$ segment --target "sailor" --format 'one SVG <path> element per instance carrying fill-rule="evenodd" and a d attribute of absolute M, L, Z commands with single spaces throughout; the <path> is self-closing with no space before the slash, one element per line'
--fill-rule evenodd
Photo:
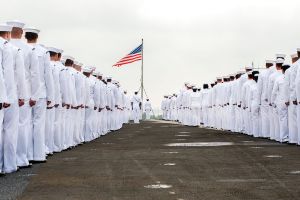
<path fill-rule="evenodd" d="M 125 122 L 126 124 L 129 123 L 130 119 L 131 109 L 130 97 L 129 99 L 128 94 L 126 90 L 124 91 L 125 101 Z"/>
<path fill-rule="evenodd" d="M 284 74 L 286 70 L 291 66 L 287 65 L 283 65 L 283 60 L 279 63 L 277 60 L 276 65 L 278 75 L 275 80 L 271 98 L 271 102 L 273 106 L 276 110 L 275 115 L 275 122 L 279 122 L 279 128 L 277 131 L 275 128 L 275 139 L 280 142 L 285 142 L 289 141 L 288 126 L 288 99 L 289 101 L 288 91 L 285 86 L 285 78 Z"/>
<path fill-rule="evenodd" d="M 77 109 L 76 88 L 75 77 L 76 71 L 73 67 L 75 59 L 75 58 L 69 55 L 65 55 L 62 57 L 64 57 L 67 75 L 69 77 L 67 81 L 68 87 L 69 92 L 70 104 L 67 105 L 67 109 L 65 117 L 65 135 L 64 150 L 69 149 L 75 146 L 76 146 L 74 139 L 74 132 L 76 120 L 76 112 L 75 110 Z"/>
<path fill-rule="evenodd" d="M 84 75 L 87 77 L 86 82 L 86 108 L 85 127 L 85 142 L 88 142 L 93 140 L 94 138 L 94 130 L 95 110 L 94 93 L 95 88 L 94 81 L 92 77 L 92 74 L 94 70 L 93 67 L 89 66 L 85 66 L 83 70 Z"/>
<path fill-rule="evenodd" d="M 202 118 L 202 125 L 205 125 L 203 126 L 208 127 L 209 125 L 209 85 L 207 84 L 203 84 L 203 90 L 201 92 L 201 100 L 200 104 L 201 102 Z"/>
<path fill-rule="evenodd" d="M 93 128 L 93 139 L 97 138 L 100 134 L 101 134 L 98 126 L 99 122 L 99 116 L 98 118 L 99 113 L 100 101 L 100 86 L 101 88 L 100 82 L 98 78 L 98 75 L 101 73 L 97 71 L 93 71 L 91 79 L 93 80 L 94 90 L 93 99 L 94 97 L 94 108 L 93 113 L 94 111 Z"/>
<path fill-rule="evenodd" d="M 58 81 L 59 85 L 56 85 L 56 106 L 53 108 L 55 113 L 54 123 L 53 136 L 54 134 L 53 143 L 53 152 L 60 152 L 64 149 L 65 139 L 65 123 L 66 104 L 70 105 L 70 101 L 71 102 L 69 93 L 70 91 L 68 86 L 69 78 L 67 68 L 62 64 L 61 59 L 63 51 L 63 50 L 54 48 L 56 49 L 54 49 L 57 53 L 58 51 L 57 56 L 54 62 L 54 77 L 55 81 Z M 58 90 L 60 93 L 59 95 L 57 92 Z"/>
<path fill-rule="evenodd" d="M 245 84 L 249 79 L 249 78 L 248 74 L 253 71 L 252 67 L 247 66 L 245 69 L 246 73 L 242 75 L 241 76 L 239 82 L 239 88 L 238 99 L 237 97 L 239 104 L 238 102 L 238 107 L 240 107 L 239 112 L 240 110 L 240 118 L 241 116 L 240 123 L 240 128 L 239 132 L 241 132 L 245 133 L 246 131 L 246 125 L 248 125 L 248 117 L 247 112 L 245 106 L 245 104 L 243 106 L 242 103 L 245 103 L 246 95 L 246 86 L 244 86 Z"/>
<path fill-rule="evenodd" d="M 52 106 L 54 101 L 54 86 L 53 79 L 50 66 L 50 59 L 49 52 L 41 45 L 37 43 L 40 30 L 33 28 L 25 28 L 25 37 L 29 45 L 33 48 L 35 48 L 36 53 L 38 57 L 39 69 L 39 80 L 41 85 L 39 89 L 38 99 L 35 104 L 33 108 L 33 117 L 32 121 L 33 125 L 33 137 L 29 141 L 29 149 L 28 147 L 29 160 L 33 160 L 35 162 L 46 162 L 45 136 L 46 108 Z"/>
<path fill-rule="evenodd" d="M 152 111 L 152 107 L 150 102 L 148 98 L 147 98 L 145 103 L 144 108 L 146 115 L 146 120 L 150 120 L 151 113 Z"/>
<path fill-rule="evenodd" d="M 13 62 L 12 60 L 13 58 L 12 52 L 8 46 L 8 41 L 9 37 L 12 27 L 6 24 L 0 24 L 0 76 L 0 109 L 1 107 L 0 114 L 0 144 L 1 148 L 0 149 L 0 174 L 3 175 L 3 174 L 13 172 L 17 170 L 16 161 L 16 149 L 14 149 L 17 141 L 13 141 L 17 139 L 17 132 L 13 128 L 15 127 L 10 127 L 10 132 L 3 130 L 4 125 L 9 121 L 3 121 L 5 114 L 6 110 L 10 109 L 11 103 L 17 104 L 16 88 L 14 88 L 14 91 L 7 91 L 12 89 L 9 87 L 15 87 L 14 77 Z M 13 120 L 12 118 L 8 118 L 9 120 Z M 16 110 L 15 108 L 12 109 Z"/>
<path fill-rule="evenodd" d="M 214 104 L 213 96 L 215 83 L 211 83 L 210 86 L 208 94 L 208 127 L 211 128 L 214 126 L 214 107 L 215 109 L 213 102 Z"/>
<path fill-rule="evenodd" d="M 228 100 L 229 102 L 228 108 L 229 106 L 228 117 L 228 130 L 234 132 L 237 130 L 235 130 L 236 112 L 236 105 L 237 107 L 236 96 L 237 89 L 238 83 L 237 85 L 238 81 L 236 79 L 235 81 L 236 75 L 234 74 L 232 74 L 228 77 L 230 77 L 230 84 L 229 88 L 230 94 L 228 94 L 229 98 Z"/>
<path fill-rule="evenodd" d="M 141 98 L 138 96 L 138 92 L 134 92 L 134 94 L 131 100 L 131 105 L 134 121 L 134 123 L 138 124 L 139 122 L 139 115 L 140 111 L 142 108 Z"/>
<path fill-rule="evenodd" d="M 162 117 L 163 120 L 167 120 L 167 112 L 166 107 L 167 95 L 165 95 L 161 103 Z"/>
<path fill-rule="evenodd" d="M 222 107 L 223 95 L 222 91 L 223 87 L 222 82 L 223 81 L 222 77 L 217 77 L 217 83 L 214 88 L 214 94 L 213 99 L 216 111 L 215 109 L 215 111 L 217 115 L 214 115 L 215 121 L 214 119 L 215 123 L 214 127 L 218 129 L 221 129 L 222 127 Z"/>
<path fill-rule="evenodd" d="M 190 103 L 189 107 L 191 108 L 191 119 L 190 117 L 191 122 L 189 124 L 192 126 L 200 126 L 200 118 L 199 118 L 201 106 L 201 97 L 195 85 L 192 85 L 193 89 L 191 90 L 193 91 L 190 95 Z"/>
<path fill-rule="evenodd" d="M 59 66 L 55 66 L 58 59 L 58 54 L 60 50 L 56 48 L 52 47 L 47 47 L 48 51 L 50 55 L 50 64 L 53 78 L 54 88 L 54 101 L 52 105 L 53 106 L 47 106 L 46 116 L 45 137 L 46 153 L 50 155 L 52 155 L 54 151 L 54 138 L 58 137 L 57 134 L 59 134 L 57 129 L 59 129 L 60 125 L 60 121 L 55 121 L 56 111 L 61 103 L 60 79 L 60 70 L 61 70 Z M 56 134 L 53 133 L 56 132 Z"/>
<path fill-rule="evenodd" d="M 297 72 L 295 80 L 295 90 L 294 88 L 296 95 L 296 99 L 294 96 L 293 99 L 293 104 L 296 104 L 297 110 L 297 126 L 298 136 L 298 140 L 297 144 L 300 145 L 300 61 L 297 61 Z M 300 49 L 297 49 L 298 57 L 300 57 Z"/>
<path fill-rule="evenodd" d="M 108 111 L 106 110 L 107 102 L 107 86 L 102 73 L 100 73 L 98 77 L 98 78 L 100 82 L 100 100 L 101 98 L 100 105 L 100 109 L 99 107 L 101 121 L 102 133 L 103 135 L 107 134 L 108 130 L 107 125 L 107 113 Z"/>
<path fill-rule="evenodd" d="M 279 141 L 280 140 L 279 127 L 279 121 L 277 109 L 275 107 L 275 102 L 272 102 L 271 98 L 275 81 L 279 75 L 280 76 L 282 73 L 282 72 L 281 68 L 284 62 L 285 55 L 281 54 L 277 54 L 276 57 L 277 58 L 276 63 L 276 70 L 269 76 L 268 85 L 268 96 L 270 111 L 269 109 L 270 128 L 270 137 L 271 139 Z"/>
<path fill-rule="evenodd" d="M 72 69 L 75 82 L 75 89 L 76 107 L 75 105 L 73 109 L 74 125 L 73 123 L 74 128 L 73 141 L 73 145 L 76 146 L 81 143 L 84 142 L 83 129 L 83 120 L 84 114 L 84 86 L 85 79 L 84 75 L 81 72 L 81 68 L 82 64 L 75 60 L 73 65 L 73 69 Z"/>
<path fill-rule="evenodd" d="M 173 94 L 170 99 L 170 120 L 175 121 L 176 121 L 176 114 L 177 116 L 176 112 L 177 113 L 176 105 L 177 107 L 176 102 L 176 98 L 177 100 L 176 94 Z"/>
<path fill-rule="evenodd" d="M 300 55 L 300 49 L 297 50 L 299 50 L 297 54 L 295 54 L 291 55 L 292 60 L 292 64 L 290 68 L 288 68 L 285 72 L 285 79 L 284 77 L 285 85 L 286 89 L 284 90 L 288 91 L 288 95 L 289 99 L 288 98 L 286 104 L 288 107 L 288 119 L 289 139 L 289 143 L 296 144 L 298 143 L 298 137 L 297 116 L 297 107 L 296 92 L 295 88 L 297 71 L 300 61 L 298 55 L 299 53 Z"/>
<path fill-rule="evenodd" d="M 254 71 L 252 72 L 253 80 L 256 82 L 250 85 L 249 90 L 248 101 L 247 99 L 249 109 L 250 119 L 249 123 L 251 123 L 250 128 L 251 135 L 252 133 L 254 137 L 258 137 L 261 135 L 260 132 L 260 119 L 259 114 L 260 116 L 259 105 L 260 97 L 258 94 L 258 86 L 257 84 L 259 71 Z"/>
<path fill-rule="evenodd" d="M 270 131 L 270 126 L 269 121 L 270 123 L 269 116 L 269 108 L 268 89 L 268 83 L 269 77 L 273 72 L 275 69 L 273 60 L 266 60 L 265 67 L 266 65 L 266 69 L 259 74 L 257 83 L 258 85 L 258 96 L 260 97 L 259 101 L 260 109 L 261 132 L 261 133 L 260 137 L 269 138 L 270 136 L 269 129 Z"/>
<path fill-rule="evenodd" d="M 17 170 L 17 149 L 18 137 L 19 115 L 19 108 L 24 106 L 27 95 L 25 81 L 25 73 L 23 55 L 22 50 L 14 46 L 9 42 L 12 26 L 3 23 L 0 27 L 0 39 L 3 46 L 2 53 L 2 62 L 3 72 L 5 83 L 7 95 L 7 103 L 4 104 L 4 108 L 3 137 L 2 139 L 3 143 L 0 154 L 1 155 L 0 162 L 2 169 L 3 173 L 9 173 L 13 172 Z M 29 160 L 25 159 L 25 163 L 21 163 L 24 165 L 28 165 L 28 161 Z"/>
<path fill-rule="evenodd" d="M 21 40 L 23 33 L 24 23 L 16 20 L 8 21 L 7 24 L 13 27 L 12 29 L 10 42 L 12 44 L 20 49 L 23 55 L 25 79 L 23 83 L 24 89 L 26 88 L 26 92 L 27 94 L 24 100 L 24 105 L 19 108 L 19 128 L 18 133 L 17 156 L 17 166 L 22 167 L 31 166 L 28 161 L 29 159 L 27 155 L 28 149 L 28 142 L 29 138 L 32 138 L 32 125 L 31 121 L 32 121 L 31 117 L 33 117 L 28 113 L 31 113 L 31 107 L 35 105 L 37 98 L 38 100 L 39 81 L 35 81 L 39 78 L 38 58 L 36 54 L 34 49 L 29 45 Z"/>
<path fill-rule="evenodd" d="M 248 80 L 243 84 L 242 91 L 242 103 L 241 105 L 243 109 L 243 121 L 245 129 L 245 133 L 249 135 L 252 135 L 252 131 L 251 133 L 252 127 L 251 119 L 250 106 L 251 106 L 249 101 L 250 89 L 253 84 L 255 84 L 255 81 L 252 79 L 254 78 L 251 70 L 247 72 Z"/>

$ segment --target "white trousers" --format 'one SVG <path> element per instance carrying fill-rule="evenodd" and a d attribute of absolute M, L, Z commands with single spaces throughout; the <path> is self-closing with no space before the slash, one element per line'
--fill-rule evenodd
<path fill-rule="evenodd" d="M 269 129 L 270 135 L 270 139 L 275 140 L 275 132 L 274 117 L 274 108 L 270 106 L 269 107 L 269 113 L 268 111 L 269 115 L 269 125 L 270 131 Z"/>
<path fill-rule="evenodd" d="M 60 136 L 61 140 L 59 143 L 60 143 L 60 149 L 61 151 L 65 149 L 66 149 L 66 138 L 67 138 L 66 134 L 67 134 L 66 130 L 66 126 L 67 122 L 66 123 L 67 117 L 66 119 L 67 113 L 66 115 L 67 111 L 66 107 L 62 107 L 61 112 L 61 132 Z"/>
<path fill-rule="evenodd" d="M 74 126 L 73 133 L 74 133 L 73 136 L 73 146 L 74 146 L 78 145 L 81 141 L 80 140 L 80 135 L 81 119 L 80 121 L 81 111 L 78 109 L 73 109 L 73 118 L 75 123 L 73 123 L 73 128 Z"/>
<path fill-rule="evenodd" d="M 268 103 L 264 101 L 264 103 L 263 101 L 260 107 L 261 113 L 261 127 L 262 137 L 269 138 L 270 136 L 270 118 L 269 120 L 270 116 L 269 107 Z"/>
<path fill-rule="evenodd" d="M 132 112 L 133 114 L 133 119 L 134 123 L 139 123 L 139 121 L 140 115 L 139 117 L 140 113 L 140 110 L 137 108 L 133 108 Z"/>
<path fill-rule="evenodd" d="M 64 109 L 60 106 L 56 108 L 54 108 L 55 115 L 54 124 L 53 141 L 53 150 L 54 152 L 58 152 L 62 151 L 62 139 L 61 135 L 63 135 L 62 128 L 62 122 L 63 124 L 62 115 L 62 110 Z"/>
<path fill-rule="evenodd" d="M 55 109 L 54 107 L 50 109 L 47 109 L 46 112 L 46 117 L 45 134 L 45 138 L 46 150 L 46 154 L 50 154 L 53 153 L 54 145 L 54 131 L 55 113 Z"/>
<path fill-rule="evenodd" d="M 151 114 L 151 110 L 145 110 L 146 116 L 146 120 L 150 120 Z"/>
<path fill-rule="evenodd" d="M 17 165 L 21 167 L 24 166 L 28 166 L 29 164 L 28 158 L 27 156 L 28 146 L 28 142 L 29 136 L 32 131 L 31 114 L 31 108 L 29 105 L 29 101 L 25 101 L 25 104 L 21 107 L 19 107 L 19 128 L 18 133 L 17 152 Z"/>
<path fill-rule="evenodd" d="M 281 142 L 285 142 L 289 140 L 288 122 L 288 110 L 287 106 L 283 103 L 282 105 L 278 105 L 277 108 L 278 117 L 279 121 L 279 141 Z"/>
<path fill-rule="evenodd" d="M 17 149 L 18 130 L 19 116 L 19 107 L 17 102 L 12 102 L 9 108 L 4 109 L 4 114 L 3 129 L 1 132 L 2 138 L 2 142 L 3 146 L 1 146 L 0 151 L 0 168 L 2 168 L 2 172 L 6 173 L 10 173 L 16 171 L 17 169 L 17 153 L 16 155 Z"/>
<path fill-rule="evenodd" d="M 85 120 L 85 130 L 84 139 L 87 143 L 88 142 L 93 140 L 93 127 L 94 111 L 93 113 L 94 109 L 92 108 L 87 108 L 86 110 L 85 117 L 86 115 Z"/>
<path fill-rule="evenodd" d="M 297 108 L 297 118 L 298 132 L 297 144 L 300 145 L 300 106 L 298 103 Z"/>
<path fill-rule="evenodd" d="M 3 126 L 4 112 L 3 107 L 0 111 L 0 173 L 2 173 L 3 161 L 3 144 L 4 146 L 3 139 Z"/>
<path fill-rule="evenodd" d="M 252 105 L 251 108 L 251 121 L 250 119 L 251 126 L 251 130 L 250 130 L 254 137 L 259 137 L 260 135 L 260 125 L 259 127 L 260 123 L 259 112 L 259 107 L 255 105 Z"/>
<path fill-rule="evenodd" d="M 274 126 L 275 140 L 279 142 L 280 140 L 280 133 L 279 118 L 279 110 L 278 105 L 275 109 L 274 107 L 273 118 L 274 122 Z"/>
<path fill-rule="evenodd" d="M 202 122 L 204 126 L 209 126 L 209 108 L 207 107 L 203 107 L 202 110 Z"/>
<path fill-rule="evenodd" d="M 33 119 L 32 124 L 33 122 L 33 128 L 32 137 L 29 142 L 28 146 L 29 154 L 29 160 L 39 161 L 43 161 L 46 160 L 45 143 L 45 130 L 46 110 L 46 99 L 39 99 L 36 104 L 32 109 L 33 113 Z"/>
<path fill-rule="evenodd" d="M 193 109 L 192 107 L 191 114 L 191 121 L 190 125 L 193 126 L 199 126 L 200 124 L 199 116 L 200 108 L 194 107 Z"/>
<path fill-rule="evenodd" d="M 288 121 L 289 137 L 289 142 L 292 143 L 297 143 L 298 139 L 298 135 L 297 120 L 297 106 L 290 102 L 290 105 L 288 107 Z"/>

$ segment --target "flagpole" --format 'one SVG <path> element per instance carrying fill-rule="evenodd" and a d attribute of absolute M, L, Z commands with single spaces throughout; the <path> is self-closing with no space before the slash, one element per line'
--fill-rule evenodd
<path fill-rule="evenodd" d="M 143 46 L 144 48 L 143 42 L 143 38 L 142 40 L 142 58 L 141 73 L 141 93 L 142 105 L 143 103 L 143 97 L 144 89 L 144 85 L 143 80 L 144 82 L 143 77 L 144 79 L 143 73 L 143 69 L 144 71 L 143 66 L 143 57 L 144 59 L 143 52 Z"/>

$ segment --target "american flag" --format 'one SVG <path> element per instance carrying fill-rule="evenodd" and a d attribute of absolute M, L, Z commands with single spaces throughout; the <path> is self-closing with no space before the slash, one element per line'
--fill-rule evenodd
<path fill-rule="evenodd" d="M 123 58 L 115 64 L 112 66 L 120 67 L 120 66 L 135 62 L 141 60 L 142 60 L 142 56 L 143 44 L 142 44 L 139 46 L 130 53 Z"/>

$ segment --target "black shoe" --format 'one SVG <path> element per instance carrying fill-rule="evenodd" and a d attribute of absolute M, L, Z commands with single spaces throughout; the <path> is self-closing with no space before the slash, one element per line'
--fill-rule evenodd
<path fill-rule="evenodd" d="M 31 168 L 33 166 L 32 163 L 28 163 L 30 164 L 26 166 L 20 166 L 19 169 L 24 169 Z"/>
<path fill-rule="evenodd" d="M 34 164 L 38 164 L 45 163 L 48 161 L 45 160 L 43 161 L 33 161 L 30 163 Z"/>
<path fill-rule="evenodd" d="M 4 173 L 0 173 L 0 177 L 5 177 L 7 175 Z"/>

